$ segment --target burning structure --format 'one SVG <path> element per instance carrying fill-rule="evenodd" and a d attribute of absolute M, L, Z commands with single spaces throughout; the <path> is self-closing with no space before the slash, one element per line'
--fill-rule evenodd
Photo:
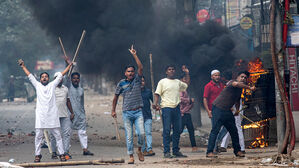
<path fill-rule="evenodd" d="M 247 120 L 243 120 L 242 124 L 244 131 L 245 142 L 249 148 L 264 147 L 268 146 L 269 141 L 269 137 L 270 120 L 275 119 L 276 115 L 275 102 L 275 84 L 274 75 L 272 70 L 264 70 L 262 62 L 259 58 L 255 58 L 255 59 L 249 62 L 247 68 L 250 73 L 248 80 L 249 85 L 254 86 L 257 88 L 255 92 L 252 92 L 249 90 L 244 89 L 242 95 L 243 103 L 247 108 L 244 109 L 244 115 L 256 123 L 253 123 Z"/>

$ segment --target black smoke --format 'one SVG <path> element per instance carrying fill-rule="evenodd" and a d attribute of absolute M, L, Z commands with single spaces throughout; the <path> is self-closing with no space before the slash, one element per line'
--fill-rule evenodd
<path fill-rule="evenodd" d="M 187 24 L 177 20 L 175 6 L 159 6 L 159 1 L 151 0 L 74 0 L 54 0 L 48 1 L 32 0 L 28 0 L 27 3 L 31 7 L 36 18 L 40 24 L 53 38 L 53 44 L 59 45 L 57 38 L 61 36 L 65 45 L 69 55 L 73 54 L 83 29 L 87 30 L 87 34 L 79 53 L 79 58 L 78 62 L 80 72 L 87 74 L 98 74 L 103 75 L 116 82 L 122 77 L 124 71 L 123 68 L 129 64 L 134 64 L 134 61 L 128 50 L 131 44 L 136 45 L 137 53 L 145 67 L 145 75 L 149 77 L 149 52 L 153 54 L 155 82 L 164 77 L 164 67 L 169 64 L 176 64 L 179 72 L 179 66 L 183 64 L 188 65 L 191 70 L 192 83 L 191 92 L 197 97 L 201 99 L 203 91 L 203 86 L 210 80 L 210 71 L 217 68 L 221 71 L 229 71 L 234 64 L 235 58 L 244 57 L 245 51 L 238 51 L 241 42 L 235 40 L 237 36 L 230 32 L 227 28 L 212 21 L 209 21 L 202 25 L 198 25 L 195 21 Z M 241 53 L 242 55 L 235 55 Z"/>

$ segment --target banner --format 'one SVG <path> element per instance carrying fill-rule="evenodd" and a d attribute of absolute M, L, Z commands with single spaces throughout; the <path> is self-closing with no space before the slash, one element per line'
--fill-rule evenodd
<path fill-rule="evenodd" d="M 294 48 L 287 48 L 287 55 L 288 65 L 288 69 L 290 73 L 289 81 L 290 79 L 289 85 L 290 89 L 290 97 L 292 109 L 294 111 L 298 111 L 299 109 L 299 98 L 298 81 L 298 71 L 297 62 L 296 49 Z"/>

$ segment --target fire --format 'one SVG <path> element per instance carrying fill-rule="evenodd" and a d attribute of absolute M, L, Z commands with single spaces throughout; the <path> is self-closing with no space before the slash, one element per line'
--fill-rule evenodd
<path fill-rule="evenodd" d="M 270 118 L 259 121 L 251 124 L 244 125 L 243 124 L 242 129 L 255 128 L 259 128 L 267 125 L 267 121 L 273 120 L 276 118 L 274 117 L 272 118 Z"/>
<path fill-rule="evenodd" d="M 254 60 L 249 62 L 248 65 L 248 72 L 253 73 L 261 73 L 266 71 L 263 67 L 262 60 L 261 62 L 260 58 L 256 57 Z"/>
<path fill-rule="evenodd" d="M 256 140 L 251 143 L 249 147 L 250 149 L 257 148 L 258 147 L 263 148 L 268 146 L 268 142 L 265 140 L 264 135 L 260 135 L 262 136 L 256 138 Z"/>

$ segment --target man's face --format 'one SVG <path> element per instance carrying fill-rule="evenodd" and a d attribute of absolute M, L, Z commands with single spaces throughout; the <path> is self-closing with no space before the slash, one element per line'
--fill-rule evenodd
<path fill-rule="evenodd" d="M 217 73 L 213 73 L 213 76 L 212 74 L 211 78 L 215 83 L 218 83 L 220 80 L 220 72 L 215 72 Z"/>
<path fill-rule="evenodd" d="M 74 87 L 78 87 L 80 82 L 80 79 L 78 75 L 73 75 L 72 80 L 71 78 L 72 84 Z"/>
<path fill-rule="evenodd" d="M 247 82 L 247 75 L 243 73 L 239 75 L 236 80 L 238 81 L 236 82 L 243 82 L 245 85 Z"/>
<path fill-rule="evenodd" d="M 173 67 L 168 67 L 166 71 L 166 74 L 168 78 L 174 78 L 175 74 L 175 68 Z"/>
<path fill-rule="evenodd" d="M 128 80 L 132 80 L 133 79 L 135 75 L 135 71 L 133 67 L 130 67 L 126 69 L 125 74 L 125 75 Z"/>
<path fill-rule="evenodd" d="M 141 80 L 141 88 L 144 88 L 145 86 L 145 79 L 143 77 Z"/>
<path fill-rule="evenodd" d="M 45 87 L 49 82 L 49 76 L 46 74 L 42 74 L 40 80 L 40 81 Z"/>

